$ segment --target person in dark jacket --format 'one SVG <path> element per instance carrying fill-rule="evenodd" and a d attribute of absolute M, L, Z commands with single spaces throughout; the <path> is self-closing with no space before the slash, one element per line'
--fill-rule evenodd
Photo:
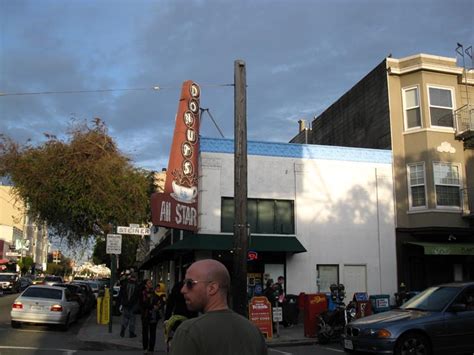
<path fill-rule="evenodd" d="M 187 318 L 192 318 L 197 317 L 198 313 L 196 312 L 190 311 L 187 309 L 185 300 L 181 290 L 183 286 L 183 280 L 175 284 L 170 293 L 167 299 L 166 307 L 165 312 L 165 318 L 164 316 L 165 321 L 169 320 L 173 315 L 178 315 L 183 316 Z"/>
<path fill-rule="evenodd" d="M 136 337 L 135 330 L 135 312 L 138 310 L 140 293 L 139 286 L 137 283 L 137 279 L 135 274 L 131 273 L 127 280 L 121 286 L 119 293 L 119 299 L 122 306 L 122 316 L 120 336 L 124 337 L 127 326 L 129 331 L 130 338 Z"/>
<path fill-rule="evenodd" d="M 143 349 L 145 353 L 154 351 L 156 339 L 156 331 L 159 318 L 160 318 L 159 311 L 161 304 L 161 299 L 159 294 L 159 285 L 154 290 L 152 280 L 146 279 L 144 282 L 144 287 L 141 292 L 140 303 L 142 326 L 142 339 Z"/>

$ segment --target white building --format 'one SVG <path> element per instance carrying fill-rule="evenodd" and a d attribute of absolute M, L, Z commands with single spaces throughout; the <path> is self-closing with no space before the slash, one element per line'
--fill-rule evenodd
<path fill-rule="evenodd" d="M 250 247 L 252 260 L 248 262 L 249 294 L 258 293 L 261 285 L 269 278 L 275 279 L 281 275 L 286 276 L 286 288 L 288 294 L 310 293 L 328 291 L 330 283 L 343 283 L 349 296 L 356 292 L 367 292 L 371 294 L 395 294 L 397 285 L 396 270 L 394 210 L 391 151 L 383 150 L 259 142 L 248 142 L 248 212 L 252 233 Z M 232 271 L 232 247 L 234 179 L 234 140 L 202 138 L 200 142 L 199 221 L 199 234 L 174 231 L 151 254 L 155 257 L 148 261 L 149 266 L 170 261 L 168 271 L 178 280 L 181 266 L 185 266 L 194 260 L 208 257 L 220 260 Z"/>

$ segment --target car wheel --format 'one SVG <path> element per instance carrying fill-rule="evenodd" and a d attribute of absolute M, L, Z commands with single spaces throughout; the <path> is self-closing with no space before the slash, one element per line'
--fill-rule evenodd
<path fill-rule="evenodd" d="M 21 326 L 21 322 L 15 321 L 12 320 L 11 323 L 12 328 L 20 328 Z"/>
<path fill-rule="evenodd" d="M 415 333 L 408 333 L 401 336 L 397 342 L 395 348 L 395 355 L 406 355 L 410 354 L 421 355 L 427 355 L 431 354 L 430 342 L 427 337 L 421 334 Z"/>

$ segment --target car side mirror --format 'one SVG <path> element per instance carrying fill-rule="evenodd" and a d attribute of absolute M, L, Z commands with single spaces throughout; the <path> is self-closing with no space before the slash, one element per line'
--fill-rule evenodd
<path fill-rule="evenodd" d="M 458 303 L 454 304 L 449 308 L 449 311 L 454 312 L 461 312 L 466 311 L 467 307 L 466 304 Z"/>

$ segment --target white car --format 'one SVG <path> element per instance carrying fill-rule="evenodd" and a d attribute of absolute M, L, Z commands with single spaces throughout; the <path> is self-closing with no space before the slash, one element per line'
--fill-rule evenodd
<path fill-rule="evenodd" d="M 11 315 L 11 324 L 13 328 L 21 327 L 21 323 L 57 324 L 61 325 L 64 330 L 67 330 L 70 324 L 78 319 L 79 311 L 79 303 L 74 301 L 70 291 L 66 288 L 42 285 L 32 285 L 25 290 L 12 304 Z"/>

